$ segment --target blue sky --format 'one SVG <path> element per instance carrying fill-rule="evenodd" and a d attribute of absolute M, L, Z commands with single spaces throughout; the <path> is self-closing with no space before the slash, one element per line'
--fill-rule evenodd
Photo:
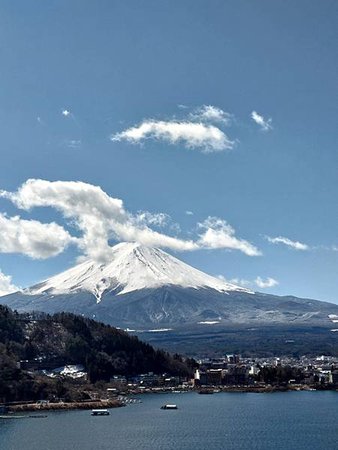
<path fill-rule="evenodd" d="M 197 0 L 167 1 L 37 1 L 33 3 L 24 1 L 2 1 L 0 7 L 0 129 L 1 135 L 0 196 L 0 292 L 12 286 L 26 286 L 72 266 L 80 256 L 106 252 L 106 236 L 110 243 L 138 237 L 148 244 L 166 243 L 167 250 L 183 260 L 213 275 L 220 275 L 264 292 L 294 295 L 338 302 L 337 172 L 338 60 L 337 2 L 313 0 L 285 1 L 201 1 Z M 93 229 L 101 230 L 98 237 L 89 231 L 88 211 L 102 201 L 117 206 L 118 201 L 105 199 L 103 192 L 123 202 L 122 210 L 96 212 Z M 83 192 L 89 192 L 85 210 L 71 211 Z M 90 186 L 67 184 L 71 180 L 102 188 L 99 192 Z M 32 186 L 25 184 L 28 179 L 36 179 Z"/>

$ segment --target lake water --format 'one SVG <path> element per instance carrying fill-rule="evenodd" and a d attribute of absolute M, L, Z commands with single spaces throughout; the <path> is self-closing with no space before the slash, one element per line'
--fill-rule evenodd
<path fill-rule="evenodd" d="M 111 410 L 110 416 L 92 417 L 89 411 L 49 412 L 47 419 L 0 420 L 0 450 L 104 450 L 108 449 L 129 450 L 224 450 L 241 449 L 256 450 L 290 450 L 297 449 L 338 450 L 338 392 L 291 392 L 289 393 L 258 394 L 252 393 L 219 393 L 212 395 L 199 395 L 195 393 L 175 394 L 151 394 L 141 396 L 142 403 Z M 177 403 L 179 410 L 161 410 L 160 406 L 166 403 Z"/>

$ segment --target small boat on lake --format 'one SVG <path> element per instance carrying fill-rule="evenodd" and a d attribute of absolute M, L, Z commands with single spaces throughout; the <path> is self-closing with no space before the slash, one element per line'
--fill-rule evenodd
<path fill-rule="evenodd" d="M 174 410 L 178 409 L 177 405 L 175 404 L 166 404 L 162 406 L 161 405 L 161 409 L 170 410 Z"/>
<path fill-rule="evenodd" d="M 108 410 L 106 409 L 94 409 L 91 411 L 91 415 L 94 416 L 105 416 L 110 414 Z"/>

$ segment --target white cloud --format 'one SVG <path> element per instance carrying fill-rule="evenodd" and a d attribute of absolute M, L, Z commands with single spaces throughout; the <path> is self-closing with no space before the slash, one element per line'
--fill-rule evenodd
<path fill-rule="evenodd" d="M 262 289 L 269 288 L 273 287 L 279 284 L 279 282 L 273 278 L 269 277 L 268 276 L 265 280 L 258 276 L 254 281 L 257 286 Z"/>
<path fill-rule="evenodd" d="M 81 250 L 88 256 L 97 260 L 109 260 L 111 248 L 108 243 L 108 239 L 115 239 L 119 241 L 136 241 L 146 245 L 170 248 L 174 250 L 193 250 L 198 248 L 197 244 L 192 241 L 179 239 L 154 231 L 145 224 L 140 224 L 139 218 L 127 212 L 124 208 L 122 200 L 110 197 L 100 187 L 81 182 L 66 182 L 60 181 L 52 182 L 32 179 L 26 181 L 16 193 L 2 192 L 0 196 L 10 199 L 17 207 L 26 210 L 36 207 L 52 207 L 57 209 L 74 225 L 84 234 L 76 241 Z"/>
<path fill-rule="evenodd" d="M 33 257 L 47 257 L 58 253 L 71 242 L 76 243 L 85 255 L 96 260 L 109 260 L 111 248 L 109 244 L 110 238 L 119 241 L 139 242 L 144 245 L 168 248 L 180 251 L 188 251 L 202 249 L 226 248 L 241 251 L 247 255 L 254 256 L 261 254 L 258 249 L 248 242 L 236 237 L 234 229 L 223 220 L 210 217 L 198 226 L 203 231 L 197 240 L 185 240 L 152 230 L 148 225 L 162 226 L 167 225 L 172 226 L 170 216 L 162 213 L 154 214 L 143 212 L 134 215 L 125 210 L 122 200 L 108 196 L 100 187 L 81 182 L 51 181 L 32 179 L 27 181 L 15 192 L 0 191 L 0 196 L 10 199 L 17 207 L 26 210 L 36 207 L 52 207 L 60 211 L 72 226 L 76 226 L 83 234 L 80 238 L 73 238 L 61 227 L 55 224 L 43 224 L 33 221 L 23 221 L 18 218 L 5 219 L 11 222 L 17 221 L 17 233 L 24 233 L 28 226 L 38 228 L 39 233 L 32 229 L 26 232 L 23 247 L 14 246 L 15 239 L 5 239 L 4 243 L 12 242 L 12 248 L 4 251 L 17 251 Z M 51 238 L 41 237 L 44 232 L 51 231 Z"/>
<path fill-rule="evenodd" d="M 12 277 L 8 275 L 6 275 L 0 270 L 0 297 L 11 293 L 14 292 L 18 291 L 20 288 L 16 286 L 12 283 Z"/>
<path fill-rule="evenodd" d="M 278 281 L 273 278 L 269 277 L 268 276 L 265 280 L 259 276 L 256 277 L 256 279 L 251 281 L 249 280 L 238 278 L 233 278 L 229 280 L 227 280 L 224 276 L 220 275 L 217 277 L 224 281 L 237 285 L 244 287 L 254 287 L 256 286 L 262 289 L 270 288 L 278 285 L 279 283 Z"/>
<path fill-rule="evenodd" d="M 283 244 L 287 246 L 296 250 L 299 250 L 304 251 L 309 250 L 309 246 L 306 244 L 297 241 L 293 241 L 288 238 L 280 236 L 272 238 L 272 237 L 267 236 L 266 238 L 270 243 L 277 244 Z"/>
<path fill-rule="evenodd" d="M 176 234 L 182 231 L 179 224 L 173 221 L 170 215 L 165 213 L 151 213 L 148 211 L 139 211 L 134 217 L 135 224 L 138 226 L 148 226 L 162 228 L 166 228 L 175 233 Z"/>
<path fill-rule="evenodd" d="M 186 215 L 190 215 L 190 216 L 195 214 L 191 211 L 189 210 L 188 210 L 186 211 L 185 212 Z"/>
<path fill-rule="evenodd" d="M 218 278 L 222 280 L 223 281 L 228 282 L 228 283 L 244 287 L 252 286 L 253 283 L 251 281 L 239 278 L 226 279 L 223 275 L 218 275 Z"/>
<path fill-rule="evenodd" d="M 71 114 L 71 112 L 69 110 L 65 109 L 62 110 L 62 115 L 66 117 L 70 116 Z"/>
<path fill-rule="evenodd" d="M 171 144 L 177 144 L 182 143 L 186 148 L 195 149 L 199 149 L 205 153 L 222 151 L 234 148 L 235 142 L 230 140 L 224 132 L 217 127 L 208 124 L 185 121 L 165 121 L 147 120 L 138 125 L 127 129 L 119 133 L 114 134 L 110 137 L 112 141 L 125 141 L 136 144 L 148 139 L 162 140 Z"/>
<path fill-rule="evenodd" d="M 245 240 L 237 238 L 235 235 L 235 230 L 225 221 L 216 217 L 208 217 L 206 220 L 198 224 L 199 228 L 206 230 L 200 235 L 199 244 L 203 247 L 215 249 L 220 248 L 239 250 L 249 256 L 256 256 L 261 255 L 261 252 L 252 244 Z"/>
<path fill-rule="evenodd" d="M 161 140 L 173 144 L 182 144 L 187 148 L 194 149 L 198 149 L 205 153 L 221 151 L 234 148 L 235 143 L 219 127 L 211 124 L 215 122 L 224 125 L 229 125 L 233 116 L 219 108 L 211 105 L 204 105 L 193 110 L 190 114 L 186 114 L 186 118 L 179 120 L 175 118 L 171 120 L 161 120 L 145 119 L 138 125 L 128 128 L 121 132 L 111 135 L 111 141 L 126 141 L 134 144 L 142 142 L 147 139 Z M 177 105 L 182 110 L 189 108 L 184 105 Z"/>
<path fill-rule="evenodd" d="M 229 125 L 233 116 L 230 113 L 226 112 L 219 108 L 211 105 L 204 105 L 198 108 L 190 114 L 190 118 L 199 120 L 203 122 L 217 122 L 222 123 L 226 125 Z"/>
<path fill-rule="evenodd" d="M 135 217 L 135 220 L 137 224 L 142 225 L 152 225 L 160 227 L 164 227 L 168 225 L 171 221 L 172 220 L 170 216 L 168 214 L 164 213 L 151 213 L 147 211 L 139 211 Z"/>
<path fill-rule="evenodd" d="M 55 256 L 63 251 L 70 243 L 75 241 L 65 229 L 53 222 L 45 224 L 34 220 L 24 220 L 17 216 L 9 218 L 0 213 L 0 253 L 21 253 L 36 259 L 43 259 Z"/>
<path fill-rule="evenodd" d="M 161 233 L 155 231 L 147 227 L 140 228 L 135 225 L 132 218 L 126 223 L 115 224 L 114 231 L 119 240 L 128 241 L 135 241 L 144 244 L 142 245 L 168 248 L 179 251 L 189 251 L 198 249 L 198 245 L 192 240 L 184 240 Z"/>
<path fill-rule="evenodd" d="M 266 119 L 261 115 L 256 112 L 257 111 L 252 111 L 251 116 L 252 120 L 258 125 L 260 126 L 262 131 L 268 131 L 272 129 L 272 118 Z"/>

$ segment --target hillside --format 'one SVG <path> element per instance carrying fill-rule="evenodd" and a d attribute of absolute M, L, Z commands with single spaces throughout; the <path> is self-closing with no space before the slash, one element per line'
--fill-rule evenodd
<path fill-rule="evenodd" d="M 5 306 L 0 306 L 0 399 L 13 400 L 28 400 L 41 398 L 57 390 L 57 381 L 41 379 L 18 367 L 18 361 L 23 360 L 34 362 L 41 367 L 56 367 L 69 364 L 82 364 L 88 373 L 89 382 L 107 381 L 116 374 L 129 376 L 147 372 L 177 374 L 188 374 L 190 370 L 188 366 L 177 354 L 174 358 L 164 351 L 157 350 L 122 331 L 92 320 L 66 313 L 62 313 L 51 316 L 41 314 L 33 316 L 14 312 Z"/>

